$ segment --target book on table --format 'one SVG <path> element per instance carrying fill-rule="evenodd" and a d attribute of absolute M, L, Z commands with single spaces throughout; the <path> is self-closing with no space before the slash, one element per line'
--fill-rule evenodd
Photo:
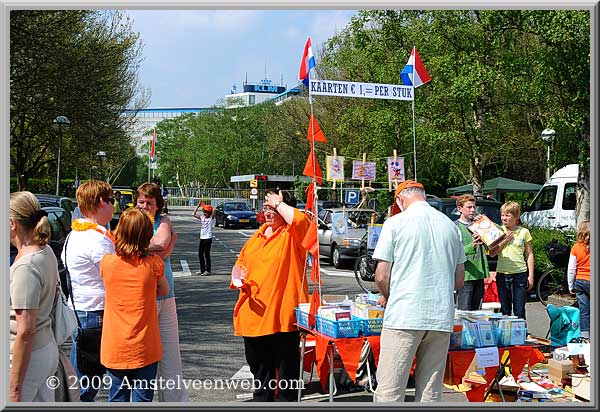
<path fill-rule="evenodd" d="M 477 234 L 486 246 L 491 249 L 497 245 L 501 241 L 505 238 L 506 234 L 491 220 L 485 215 L 479 215 L 474 218 L 473 223 L 468 226 L 468 228 L 472 233 Z"/>

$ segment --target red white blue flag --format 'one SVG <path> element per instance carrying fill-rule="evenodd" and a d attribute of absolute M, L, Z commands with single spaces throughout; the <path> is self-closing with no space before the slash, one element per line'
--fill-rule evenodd
<path fill-rule="evenodd" d="M 308 38 L 305 45 L 303 56 L 301 62 L 299 73 L 299 79 L 305 86 L 309 87 L 309 73 L 316 65 L 315 59 L 312 48 L 310 36 Z"/>
<path fill-rule="evenodd" d="M 425 67 L 422 62 L 420 57 L 415 47 L 413 47 L 411 54 L 407 63 L 400 75 L 402 80 L 403 85 L 411 86 L 412 84 L 416 88 L 430 81 L 431 78 Z"/>

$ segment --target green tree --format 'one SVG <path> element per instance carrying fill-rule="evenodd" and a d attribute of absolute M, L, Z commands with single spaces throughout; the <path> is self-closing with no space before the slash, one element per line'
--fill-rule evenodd
<path fill-rule="evenodd" d="M 139 87 L 137 76 L 141 59 L 141 42 L 131 29 L 131 24 L 120 11 L 97 11 L 85 10 L 45 11 L 16 10 L 11 12 L 10 21 L 11 174 L 17 175 L 19 190 L 26 188 L 28 179 L 34 176 L 49 176 L 55 173 L 58 143 L 57 134 L 52 128 L 53 120 L 60 115 L 68 116 L 72 125 L 63 132 L 63 147 L 61 159 L 61 169 L 74 177 L 76 171 L 91 171 L 91 166 L 99 163 L 95 153 L 101 150 L 109 154 L 105 168 L 116 168 L 131 156 L 131 150 L 122 150 L 130 144 L 128 131 L 135 115 L 135 109 L 144 105 L 147 99 L 147 93 Z M 134 109 L 124 114 L 126 108 Z"/>

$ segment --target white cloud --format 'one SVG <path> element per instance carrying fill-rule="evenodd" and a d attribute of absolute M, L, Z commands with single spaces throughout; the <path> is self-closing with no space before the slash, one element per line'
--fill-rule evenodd
<path fill-rule="evenodd" d="M 320 14 L 315 14 L 315 17 L 310 24 L 310 30 L 313 47 L 320 47 L 322 43 L 341 31 L 349 22 L 351 18 L 355 13 L 354 11 L 346 11 L 341 10 Z"/>

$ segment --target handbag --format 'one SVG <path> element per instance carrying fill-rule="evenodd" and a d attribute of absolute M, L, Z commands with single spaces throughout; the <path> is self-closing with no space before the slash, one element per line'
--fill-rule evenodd
<path fill-rule="evenodd" d="M 83 328 L 76 310 L 73 295 L 73 291 L 69 271 L 67 265 L 67 249 L 69 234 L 65 243 L 65 257 L 64 262 L 71 300 L 73 307 L 77 325 L 77 332 L 75 336 L 76 356 L 77 368 L 82 374 L 90 377 L 97 376 L 103 376 L 106 371 L 106 367 L 100 363 L 100 355 L 102 331 L 102 326 L 95 328 Z"/>
<path fill-rule="evenodd" d="M 64 344 L 72 335 L 77 326 L 77 320 L 76 315 L 72 309 L 67 304 L 66 298 L 62 291 L 60 280 L 58 278 L 53 308 L 50 315 L 52 322 L 52 328 L 55 340 L 58 346 Z"/>

